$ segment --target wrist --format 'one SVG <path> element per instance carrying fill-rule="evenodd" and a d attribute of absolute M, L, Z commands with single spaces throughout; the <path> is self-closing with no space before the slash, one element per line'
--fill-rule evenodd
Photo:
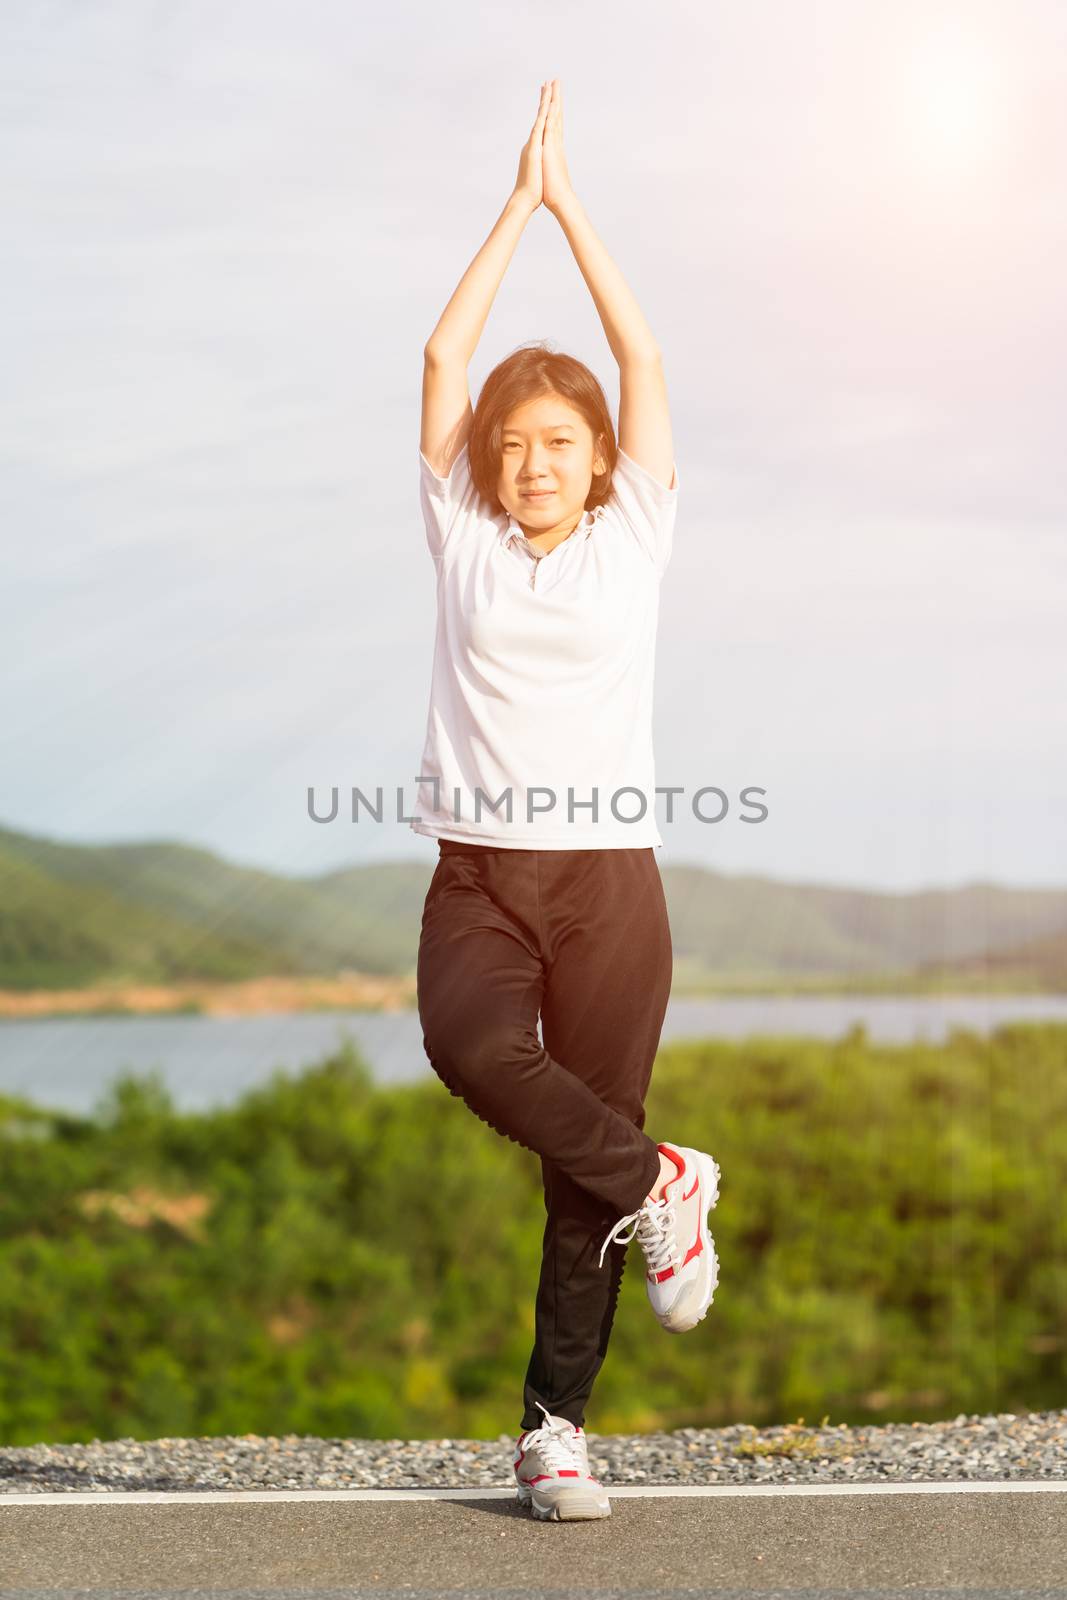
<path fill-rule="evenodd" d="M 564 195 L 550 205 L 546 201 L 546 206 L 558 220 L 563 220 L 568 214 L 572 214 L 581 210 L 580 202 L 574 190 L 568 190 Z"/>
<path fill-rule="evenodd" d="M 537 204 L 532 197 L 517 188 L 509 196 L 505 209 L 527 218 L 532 215 L 537 208 Z"/>

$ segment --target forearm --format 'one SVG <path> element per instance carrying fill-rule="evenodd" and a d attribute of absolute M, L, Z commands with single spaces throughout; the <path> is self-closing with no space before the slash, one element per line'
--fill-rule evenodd
<path fill-rule="evenodd" d="M 490 234 L 470 264 L 448 303 L 425 347 L 425 355 L 462 361 L 466 366 L 475 352 L 495 296 L 527 221 L 532 214 L 532 208 L 522 197 L 512 193 Z"/>
<path fill-rule="evenodd" d="M 552 210 L 563 230 L 594 301 L 610 347 L 620 365 L 627 361 L 659 358 L 660 352 L 656 340 L 621 272 L 596 234 L 579 200 L 572 194 Z"/>

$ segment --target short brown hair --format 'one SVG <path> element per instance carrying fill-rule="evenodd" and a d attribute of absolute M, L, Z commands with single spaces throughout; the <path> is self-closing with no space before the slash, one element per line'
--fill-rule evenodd
<path fill-rule="evenodd" d="M 507 419 L 517 407 L 543 395 L 558 394 L 583 416 L 593 433 L 594 445 L 608 462 L 605 472 L 594 474 L 584 508 L 591 509 L 608 500 L 617 454 L 615 432 L 604 392 L 594 373 L 575 357 L 552 350 L 547 341 L 539 341 L 519 347 L 493 368 L 482 386 L 474 413 L 468 448 L 468 459 L 472 480 L 480 496 L 495 508 L 501 509 L 497 491 L 503 454 L 502 433 Z"/>

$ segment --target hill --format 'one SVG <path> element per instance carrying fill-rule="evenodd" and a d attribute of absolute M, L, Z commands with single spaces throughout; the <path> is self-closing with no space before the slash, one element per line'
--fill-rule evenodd
<path fill-rule="evenodd" d="M 173 841 L 73 845 L 0 827 L 0 989 L 65 989 L 97 983 L 172 983 L 347 973 L 409 977 L 414 972 L 423 902 L 436 859 L 355 866 L 303 878 L 235 865 L 210 851 Z M 681 864 L 662 866 L 679 987 L 877 982 L 881 986 L 1002 978 L 1033 989 L 1067 990 L 1067 889 L 1018 889 L 986 883 L 909 894 L 786 882 Z"/>

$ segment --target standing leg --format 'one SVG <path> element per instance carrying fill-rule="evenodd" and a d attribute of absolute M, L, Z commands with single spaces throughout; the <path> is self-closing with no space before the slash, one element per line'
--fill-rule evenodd
<path fill-rule="evenodd" d="M 671 987 L 672 951 L 666 904 L 654 850 L 543 852 L 542 883 L 549 961 L 542 1011 L 543 1038 L 554 1057 L 637 1130 L 644 1130 L 644 1104 Z M 626 1261 L 626 1245 L 612 1244 L 601 1267 L 598 1261 L 603 1240 L 619 1217 L 637 1209 L 656 1183 L 660 1168 L 656 1145 L 645 1135 L 646 1153 L 630 1167 L 630 1185 L 620 1204 L 613 1205 L 582 1187 L 550 1160 L 542 1159 L 546 1212 L 541 1275 L 537 1296 L 535 1341 L 525 1381 L 522 1429 L 536 1427 L 543 1418 L 535 1402 L 581 1426 L 595 1379 L 606 1355 Z"/>

